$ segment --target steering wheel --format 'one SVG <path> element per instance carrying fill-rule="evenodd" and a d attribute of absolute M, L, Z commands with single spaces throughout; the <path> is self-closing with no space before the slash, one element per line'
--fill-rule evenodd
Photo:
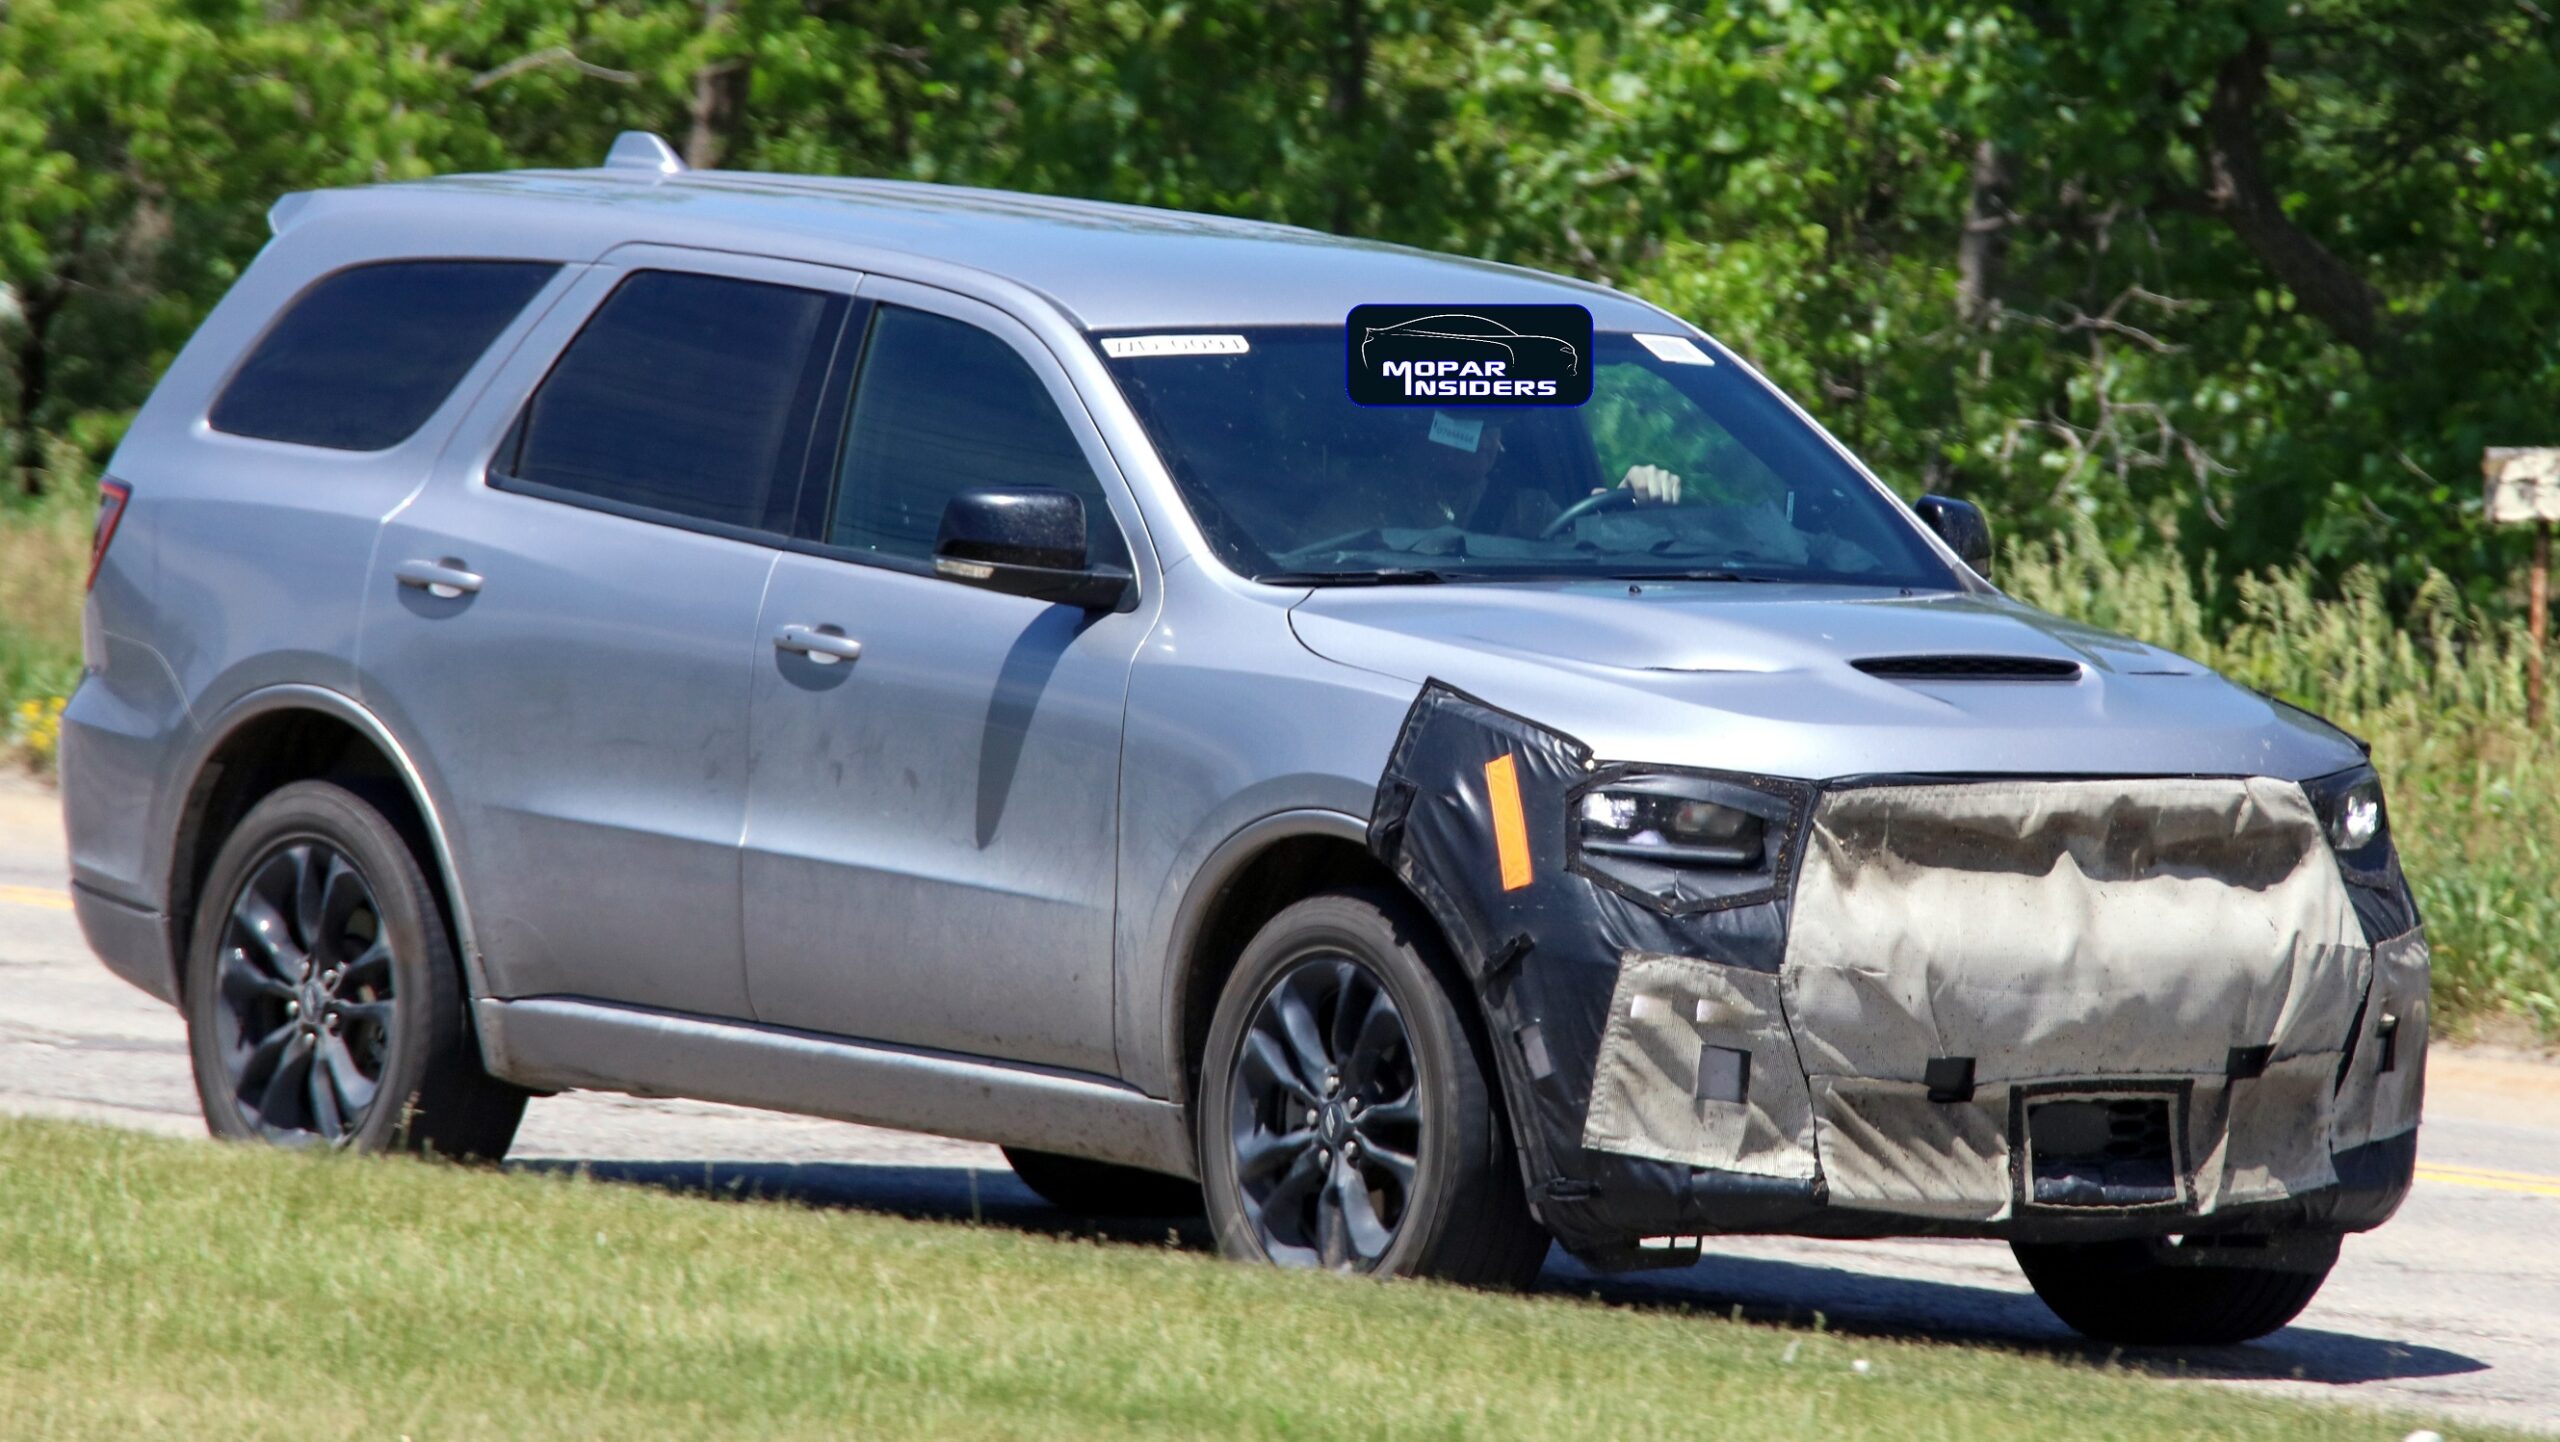
<path fill-rule="evenodd" d="M 1601 511 L 1625 509 L 1638 504 L 1640 498 L 1634 490 L 1622 486 L 1598 492 L 1575 502 L 1566 508 L 1540 532 L 1539 540 L 1552 539 L 1584 517 Z"/>

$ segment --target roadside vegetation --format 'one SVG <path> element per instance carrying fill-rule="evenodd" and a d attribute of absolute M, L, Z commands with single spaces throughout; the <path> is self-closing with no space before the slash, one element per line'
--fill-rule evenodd
<path fill-rule="evenodd" d="M 2412 1420 L 2287 1403 L 2111 1366 L 2093 1354 L 1871 1339 L 1673 1311 L 1280 1273 L 1163 1247 L 1063 1242 L 996 1229 L 690 1196 L 566 1177 L 202 1145 L 65 1123 L 0 1120 L 0 1415 L 13 1442 L 82 1438 L 452 1438 L 1359 1437 L 1364 1439 L 1745 1436 L 1928 1439 L 2400 1439 Z"/>

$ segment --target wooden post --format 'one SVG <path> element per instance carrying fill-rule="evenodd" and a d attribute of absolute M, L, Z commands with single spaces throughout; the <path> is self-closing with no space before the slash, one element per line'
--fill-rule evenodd
<path fill-rule="evenodd" d="M 2548 647 L 2549 581 L 2552 541 L 2552 521 L 2537 518 L 2535 543 L 2529 578 L 2529 632 L 2531 645 L 2527 666 L 2527 717 L 2529 726 L 2538 730 L 2543 724 L 2545 713 L 2545 664 Z"/>
<path fill-rule="evenodd" d="M 2483 454 L 2486 480 L 2485 517 L 2493 524 L 2533 523 L 2535 536 L 2528 580 L 2528 631 L 2531 645 L 2524 661 L 2528 725 L 2539 730 L 2546 715 L 2545 669 L 2549 638 L 2550 574 L 2553 522 L 2560 519 L 2560 448 L 2489 448 Z"/>

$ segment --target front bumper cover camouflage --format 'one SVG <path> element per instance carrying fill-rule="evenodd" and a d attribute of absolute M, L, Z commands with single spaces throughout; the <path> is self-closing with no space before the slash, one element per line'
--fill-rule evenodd
<path fill-rule="evenodd" d="M 1620 773 L 1573 739 L 1435 683 L 1416 701 L 1382 779 L 1369 842 L 1441 923 L 1484 1005 L 1535 1208 L 1566 1246 L 1600 1263 L 1641 1261 L 1638 1239 L 1734 1232 L 1973 1235 L 2058 1240 L 2154 1235 L 2358 1230 L 2387 1219 L 2408 1188 L 2423 1073 L 2428 976 L 2424 937 L 2388 842 L 2342 866 L 2302 785 L 2260 778 L 2087 780 L 1887 778 L 1817 786 L 1708 772 L 1716 783 L 1754 787 L 1793 820 L 1763 886 L 1694 905 L 1664 904 L 1582 864 L 1569 822 L 1580 793 Z M 2170 1191 L 2129 1201 L 2113 1191 L 2056 1202 L 2031 1167 L 2031 1108 L 2079 1098 L 2152 1107 L 2172 1158 Z"/>

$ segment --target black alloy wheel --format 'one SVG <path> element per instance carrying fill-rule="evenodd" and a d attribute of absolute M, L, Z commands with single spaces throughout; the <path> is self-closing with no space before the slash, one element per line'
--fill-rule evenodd
<path fill-rule="evenodd" d="M 1382 887 L 1323 892 L 1285 907 L 1262 926 L 1225 979 L 1205 1042 L 1192 1116 L 1205 1210 L 1222 1253 L 1239 1260 L 1511 1289 L 1535 1280 L 1551 1241 L 1529 1208 L 1481 1015 L 1434 925 L 1409 897 Z"/>
<path fill-rule="evenodd" d="M 427 1153 L 450 1159 L 504 1157 L 528 1093 L 487 1073 L 472 1026 L 462 964 L 420 857 L 432 854 L 413 819 L 407 832 L 391 817 L 413 816 L 403 795 L 377 781 L 287 783 L 257 802 L 228 832 L 201 886 L 180 987 L 199 1099 L 215 1136 L 290 1147 Z"/>
<path fill-rule="evenodd" d="M 342 1145 L 362 1125 L 378 1099 L 398 1008 L 391 949 L 372 887 L 344 854 L 324 840 L 303 837 L 276 847 L 255 865 L 231 900 L 218 951 L 217 1043 L 225 1078 L 239 1113 L 269 1139 L 288 1144 Z"/>
<path fill-rule="evenodd" d="M 1347 955 L 1318 953 L 1302 960 L 1267 990 L 1248 1028 L 1231 1102 L 1230 1135 L 1244 1207 L 1267 1256 L 1281 1265 L 1369 1271 L 1383 1258 L 1411 1202 L 1427 1118 L 1404 1016 L 1377 977 Z"/>

